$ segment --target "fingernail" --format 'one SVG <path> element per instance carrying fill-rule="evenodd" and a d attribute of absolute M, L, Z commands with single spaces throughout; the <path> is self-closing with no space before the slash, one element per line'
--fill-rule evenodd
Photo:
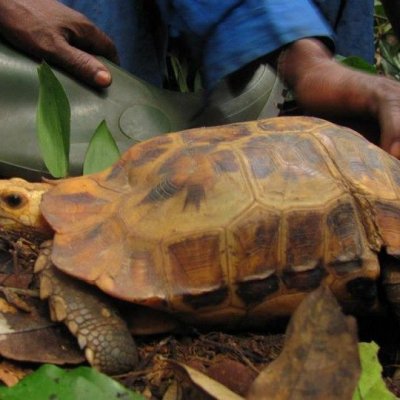
<path fill-rule="evenodd" d="M 110 85 L 111 81 L 111 74 L 107 71 L 103 70 L 99 70 L 96 74 L 94 79 L 96 84 L 97 84 L 100 86 L 106 86 Z"/>
<path fill-rule="evenodd" d="M 400 142 L 397 141 L 392 144 L 390 148 L 390 154 L 395 157 L 399 159 L 400 159 Z"/>

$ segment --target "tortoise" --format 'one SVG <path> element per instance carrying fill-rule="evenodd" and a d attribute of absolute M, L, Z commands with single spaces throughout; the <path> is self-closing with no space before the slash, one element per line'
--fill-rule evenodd
<path fill-rule="evenodd" d="M 264 326 L 272 319 L 291 314 L 306 294 L 321 285 L 327 285 L 349 312 L 367 312 L 377 308 L 377 282 L 382 281 L 389 302 L 399 315 L 397 259 L 400 253 L 400 162 L 369 142 L 356 132 L 320 119 L 308 117 L 280 117 L 270 119 L 213 127 L 192 129 L 160 136 L 133 146 L 111 167 L 100 173 L 45 183 L 29 183 L 18 178 L 0 181 L 0 223 L 3 229 L 19 230 L 22 234 L 34 230 L 54 239 L 45 241 L 35 267 L 40 277 L 40 297 L 49 299 L 51 319 L 63 321 L 78 341 L 91 365 L 108 373 L 118 373 L 132 369 L 137 361 L 135 345 L 124 319 L 116 312 L 112 299 L 119 299 L 118 303 L 138 305 L 130 313 L 155 310 L 184 324 L 230 328 Z"/>

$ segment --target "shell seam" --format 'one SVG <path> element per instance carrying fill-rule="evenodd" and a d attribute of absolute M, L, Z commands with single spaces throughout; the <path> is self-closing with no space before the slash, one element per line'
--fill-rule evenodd
<path fill-rule="evenodd" d="M 359 218 L 363 227 L 364 227 L 365 236 L 371 249 L 378 252 L 384 242 L 378 225 L 376 221 L 376 214 L 374 208 L 365 192 L 359 189 L 354 185 L 351 182 L 340 169 L 338 163 L 335 161 L 326 145 L 323 142 L 314 132 L 315 131 L 321 128 L 320 126 L 309 132 L 316 140 L 320 146 L 325 152 L 332 164 L 335 168 L 336 176 L 339 176 L 341 181 L 354 199 L 357 210 L 363 218 Z M 328 169 L 332 170 L 331 166 L 325 161 Z"/>

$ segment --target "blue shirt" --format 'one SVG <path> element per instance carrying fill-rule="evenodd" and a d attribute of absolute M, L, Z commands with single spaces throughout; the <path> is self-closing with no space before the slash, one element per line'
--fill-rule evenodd
<path fill-rule="evenodd" d="M 163 18 L 168 27 L 171 36 L 184 35 L 188 36 L 201 58 L 203 76 L 207 87 L 211 88 L 223 77 L 248 63 L 289 43 L 305 37 L 321 37 L 334 43 L 336 52 L 343 55 L 357 55 L 372 63 L 373 59 L 373 0 L 367 0 L 224 0 L 157 0 Z M 119 51 L 122 66 L 142 78 L 159 85 L 162 79 L 162 66 L 152 35 L 148 31 L 145 20 L 141 15 L 142 10 L 141 1 L 127 0 L 62 0 L 63 3 L 84 13 L 91 19 L 114 40 Z"/>
<path fill-rule="evenodd" d="M 249 0 L 245 1 L 237 0 L 225 0 L 221 1 L 209 0 L 198 1 L 176 0 L 159 0 L 158 2 L 165 20 L 170 23 L 170 35 L 176 35 L 184 33 L 196 38 L 201 47 L 202 57 L 203 77 L 207 87 L 213 87 L 220 79 L 252 61 L 296 40 L 306 37 L 320 37 L 333 38 L 333 32 L 315 6 L 307 0 Z"/>
<path fill-rule="evenodd" d="M 84 14 L 109 36 L 114 42 L 117 48 L 121 66 L 139 77 L 158 86 L 162 85 L 162 71 L 163 66 L 160 61 L 157 47 L 154 42 L 152 33 L 143 14 L 143 7 L 140 1 L 132 0 L 60 0 L 60 2 Z"/>

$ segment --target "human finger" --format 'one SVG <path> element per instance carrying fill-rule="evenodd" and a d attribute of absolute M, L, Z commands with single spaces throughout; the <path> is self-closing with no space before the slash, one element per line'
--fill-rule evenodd
<path fill-rule="evenodd" d="M 399 99 L 394 98 L 390 100 L 386 99 L 381 106 L 382 110 L 380 113 L 379 120 L 381 132 L 381 137 L 380 144 L 383 150 L 387 151 L 390 154 L 399 159 L 400 159 L 400 96 Z"/>
<path fill-rule="evenodd" d="M 68 72 L 77 78 L 89 84 L 89 85 L 102 88 L 110 85 L 112 81 L 111 73 L 106 66 L 102 63 L 93 55 L 83 50 L 81 50 L 62 39 L 60 39 L 52 51 L 48 52 L 44 55 L 44 59 L 50 63 L 54 64 L 61 67 Z"/>
<path fill-rule="evenodd" d="M 102 56 L 117 64 L 120 63 L 115 45 L 111 38 L 88 20 L 67 28 L 66 39 L 73 46 L 92 54 Z"/>

